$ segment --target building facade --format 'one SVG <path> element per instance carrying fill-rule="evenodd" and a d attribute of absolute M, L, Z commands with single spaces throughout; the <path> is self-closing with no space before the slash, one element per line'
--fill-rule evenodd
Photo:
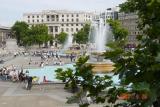
<path fill-rule="evenodd" d="M 0 26 L 0 48 L 5 47 L 6 43 L 6 39 L 10 36 L 10 28 L 8 27 Z"/>
<path fill-rule="evenodd" d="M 118 13 L 118 19 L 121 23 L 123 27 L 127 29 L 129 31 L 128 42 L 127 48 L 135 48 L 135 47 L 138 43 L 137 39 L 136 38 L 137 36 L 142 34 L 143 32 L 138 29 L 138 23 L 137 25 L 138 19 L 138 15 L 135 13 L 125 13 L 121 12 L 123 13 Z"/>
<path fill-rule="evenodd" d="M 103 18 L 105 22 L 109 19 L 114 19 L 112 20 L 118 19 L 118 15 L 119 7 L 114 7 L 116 8 L 108 8 L 103 12 L 100 14 L 100 18 Z"/>
<path fill-rule="evenodd" d="M 27 13 L 23 14 L 23 20 L 29 24 L 31 27 L 31 25 L 44 24 L 48 26 L 48 33 L 53 35 L 54 36 L 58 35 L 61 32 L 65 32 L 72 35 L 81 29 L 85 24 L 86 23 L 91 21 L 94 16 L 94 14 L 89 12 L 75 11 L 59 10 L 46 10 L 41 12 L 35 13 Z"/>

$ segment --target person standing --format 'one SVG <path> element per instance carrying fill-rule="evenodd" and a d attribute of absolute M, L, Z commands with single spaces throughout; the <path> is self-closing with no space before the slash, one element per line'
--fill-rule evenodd
<path fill-rule="evenodd" d="M 74 59 L 73 53 L 71 53 L 70 58 L 71 62 L 73 62 L 73 57 Z"/>
<path fill-rule="evenodd" d="M 33 79 L 30 75 L 27 80 L 28 86 L 27 85 L 27 90 L 31 90 L 32 86 L 32 81 Z"/>

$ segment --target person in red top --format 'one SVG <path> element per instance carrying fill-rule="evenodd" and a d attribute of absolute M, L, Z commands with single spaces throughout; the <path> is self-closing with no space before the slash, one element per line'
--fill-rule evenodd
<path fill-rule="evenodd" d="M 48 80 L 46 80 L 46 76 L 44 76 L 43 81 L 44 82 L 48 82 Z"/>

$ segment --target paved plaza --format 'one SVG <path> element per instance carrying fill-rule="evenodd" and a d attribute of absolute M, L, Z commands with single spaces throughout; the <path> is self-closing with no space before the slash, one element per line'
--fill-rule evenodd
<path fill-rule="evenodd" d="M 32 90 L 29 91 L 24 89 L 24 85 L 23 83 L 19 83 L 3 82 L 1 80 L 0 85 L 0 107 L 77 107 L 77 105 L 76 104 L 72 105 L 69 105 L 65 103 L 66 101 L 66 97 L 71 95 L 70 93 L 66 92 L 63 89 L 63 85 L 54 84 L 52 85 L 44 85 L 46 86 L 41 85 L 33 86 Z"/>
<path fill-rule="evenodd" d="M 22 52 L 26 50 L 22 48 L 19 48 L 16 44 L 16 40 L 14 39 L 10 39 L 8 40 L 7 41 L 7 45 L 5 49 L 3 51 L 0 47 L 0 60 L 4 60 L 4 63 L 0 64 L 0 68 L 5 67 L 6 67 L 14 65 L 16 67 L 20 69 L 23 68 L 23 69 L 26 68 L 35 68 L 40 67 L 40 63 L 42 62 L 40 55 L 39 57 L 30 55 L 23 55 Z M 50 48 L 46 49 L 36 49 L 38 48 L 31 47 L 30 51 L 29 49 L 28 51 L 33 54 L 33 52 L 38 51 L 46 50 L 47 51 L 51 51 L 55 50 Z M 54 63 L 55 62 L 55 58 L 52 57 L 47 60 L 47 65 L 52 66 Z M 61 58 L 61 60 L 65 63 L 70 63 L 70 59 L 68 58 Z M 21 54 L 16 57 L 14 57 L 14 53 L 19 53 Z M 33 61 L 31 63 L 30 59 L 31 60 Z M 43 62 L 46 63 L 46 61 Z M 36 61 L 36 65 L 35 63 Z M 30 62 L 30 65 L 29 63 Z"/>
<path fill-rule="evenodd" d="M 66 98 L 72 95 L 71 93 L 67 92 L 63 89 L 64 85 L 65 84 L 59 84 L 41 85 L 34 85 L 30 91 L 24 89 L 24 83 L 15 83 L 3 81 L 0 81 L 0 107 L 78 107 L 78 105 L 76 104 L 66 104 L 65 102 L 67 101 Z M 89 107 L 102 107 L 102 105 L 92 105 Z"/>
<path fill-rule="evenodd" d="M 32 89 L 29 91 L 24 88 L 26 84 L 17 82 L 18 83 L 14 83 L 10 81 L 4 81 L 0 80 L 0 107 L 78 107 L 78 105 L 76 104 L 66 104 L 67 99 L 65 98 L 72 96 L 72 93 L 70 93 L 65 90 L 64 89 L 64 84 L 59 84 L 37 85 L 33 85 Z M 17 68 L 21 69 L 22 68 L 35 68 L 39 67 L 40 61 L 41 63 L 41 59 L 42 58 L 29 55 L 30 56 L 20 55 L 16 56 L 18 57 L 14 57 L 13 51 L 19 51 L 19 50 L 15 45 L 14 40 L 9 40 L 8 47 L 6 48 L 7 50 L 1 50 L 1 52 L 3 52 L 4 56 L 3 54 L 0 58 L 4 60 L 4 61 L 5 62 L 0 64 L 0 68 L 5 67 L 11 66 L 13 65 Z M 53 65 L 54 60 L 52 58 L 48 60 L 48 65 Z M 70 63 L 70 59 L 61 59 L 66 63 Z M 12 51 L 12 54 L 9 54 L 5 55 L 5 51 L 6 52 L 9 50 Z M 91 107 L 102 107 L 102 105 L 97 105 L 93 104 L 95 105 L 91 105 Z M 31 58 L 32 61 L 30 65 L 29 63 Z M 35 62 L 38 62 L 38 64 L 33 63 Z"/>

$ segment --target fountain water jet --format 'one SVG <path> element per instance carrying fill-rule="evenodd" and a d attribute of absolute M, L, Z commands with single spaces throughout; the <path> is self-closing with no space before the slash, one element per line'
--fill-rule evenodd
<path fill-rule="evenodd" d="M 108 24 L 106 23 L 105 22 L 101 17 L 100 19 L 92 22 L 91 25 L 90 33 L 89 37 L 90 39 L 90 43 L 96 44 L 95 45 L 95 51 L 100 52 L 104 52 L 106 50 L 106 46 L 109 36 L 111 36 L 110 30 L 109 30 L 110 28 Z"/>
<path fill-rule="evenodd" d="M 104 60 L 104 57 L 102 56 L 103 52 L 105 52 L 107 50 L 106 46 L 107 42 L 112 40 L 112 36 L 109 25 L 106 23 L 105 22 L 102 18 L 100 18 L 97 20 L 92 22 L 91 25 L 89 36 L 90 40 L 90 43 L 95 45 L 94 49 L 92 50 L 91 51 L 90 56 L 91 56 L 89 61 L 87 62 L 93 66 L 93 72 L 97 73 L 102 72 L 100 73 L 105 72 L 109 72 L 113 70 L 114 68 L 113 63 L 109 60 Z M 96 59 L 98 61 L 95 61 L 95 57 Z"/>
<path fill-rule="evenodd" d="M 63 49 L 66 50 L 71 46 L 72 46 L 73 41 L 73 37 L 70 33 L 67 37 L 66 41 L 65 41 Z"/>

